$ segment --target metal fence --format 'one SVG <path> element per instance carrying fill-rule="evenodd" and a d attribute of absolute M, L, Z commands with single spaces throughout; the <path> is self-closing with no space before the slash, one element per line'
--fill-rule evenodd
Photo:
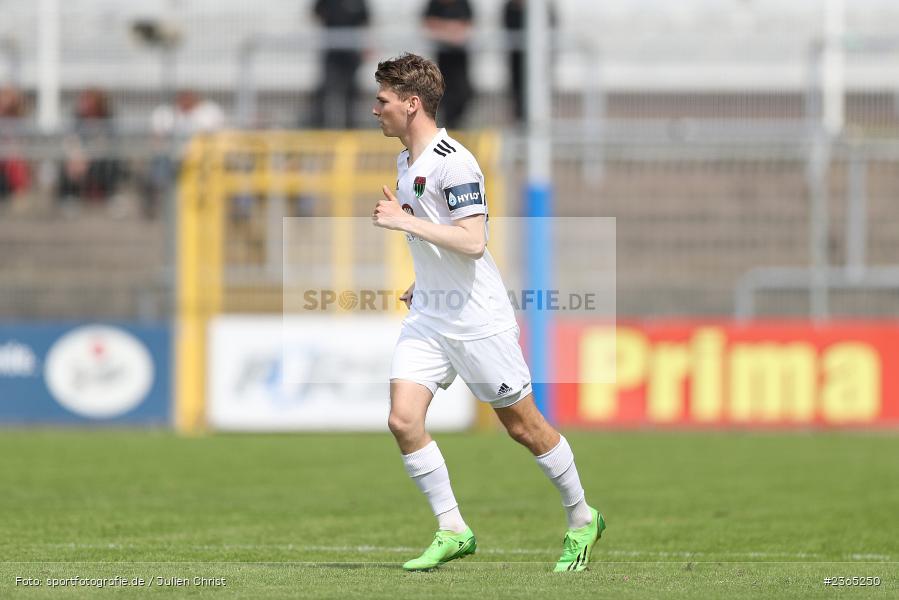
<path fill-rule="evenodd" d="M 899 204 L 899 91 L 890 83 L 899 73 L 899 38 L 884 34 L 862 2 L 846 8 L 853 31 L 830 35 L 792 10 L 772 27 L 720 29 L 661 28 L 657 19 L 621 21 L 611 13 L 580 15 L 571 2 L 560 2 L 561 18 L 553 50 L 553 145 L 556 204 L 559 216 L 610 216 L 618 219 L 618 313 L 627 316 L 688 315 L 875 316 L 899 313 Z M 175 88 L 191 86 L 223 107 L 228 126 L 268 129 L 294 128 L 303 123 L 314 102 L 321 50 L 328 44 L 368 50 L 358 74 L 360 92 L 352 99 L 362 127 L 367 121 L 376 59 L 406 49 L 433 50 L 419 29 L 418 8 L 378 1 L 374 27 L 362 37 L 355 34 L 323 36 L 303 8 L 279 2 L 268 14 L 253 15 L 233 2 L 217 12 L 206 5 L 158 12 L 159 21 L 179 25 L 183 42 L 171 51 L 139 45 L 131 31 L 140 11 L 75 3 L 60 6 L 60 122 L 55 130 L 40 121 L 48 103 L 41 100 L 37 36 L 9 34 L 0 41 L 7 82 L 22 90 L 23 114 L 0 123 L 0 271 L 1 318 L 166 316 L 172 313 L 175 245 L 174 190 L 180 157 L 179 140 L 153 132 L 153 109 L 170 101 Z M 472 129 L 488 127 L 501 130 L 502 174 L 509 215 L 522 215 L 518 192 L 525 181 L 525 134 L 511 116 L 506 60 L 509 49 L 522 42 L 500 30 L 496 15 L 499 1 L 485 6 L 471 46 L 475 91 L 466 122 Z M 268 266 L 253 274 L 254 257 L 269 253 L 273 242 L 260 218 L 283 196 L 252 193 L 232 204 L 233 220 L 244 230 L 230 247 L 233 278 L 250 282 Z M 88 86 L 106 91 L 111 107 L 109 136 L 83 136 L 70 116 Z M 20 7 L 8 20 L 24 31 L 36 31 L 43 17 Z M 582 256 L 556 256 L 559 279 L 578 277 Z M 290 215 L 310 210 L 307 195 L 286 198 Z M 79 169 L 89 182 L 76 185 L 66 181 Z M 627 21 L 644 33 L 636 36 L 620 34 Z M 390 10 L 401 11 L 408 24 L 389 21 Z M 243 288 L 247 307 L 257 292 L 250 283 Z M 94 35 L 102 23 L 109 35 Z"/>
<path fill-rule="evenodd" d="M 609 216 L 617 218 L 618 260 L 618 311 L 621 316 L 688 315 L 809 315 L 812 309 L 808 292 L 811 255 L 810 184 L 823 177 L 826 194 L 825 234 L 829 313 L 838 316 L 890 316 L 899 310 L 895 265 L 899 248 L 899 144 L 890 141 L 856 140 L 833 144 L 825 173 L 809 173 L 809 144 L 799 141 L 738 143 L 719 139 L 673 138 L 638 144 L 609 137 L 602 144 L 577 138 L 555 140 L 554 180 L 558 216 Z M 110 154 L 88 152 L 94 160 L 116 161 L 120 170 L 110 194 L 61 195 L 60 178 L 66 159 L 64 138 L 37 138 L 15 146 L 31 150 L 25 161 L 32 175 L 32 188 L 0 199 L 0 313 L 4 318 L 155 317 L 171 315 L 174 256 L 174 217 L 165 189 L 155 189 L 151 178 L 161 161 L 153 138 L 127 135 Z M 236 195 L 229 204 L 228 278 L 240 292 L 232 307 L 279 309 L 278 273 L 270 272 L 280 241 L 271 238 L 270 207 L 282 206 L 283 216 L 329 216 L 322 194 L 276 189 Z M 509 133 L 502 136 L 500 169 L 508 216 L 522 215 L 519 192 L 524 184 L 523 140 Z M 571 253 L 556 256 L 557 276 L 561 284 L 582 276 L 586 257 Z M 345 216 L 366 216 L 377 194 L 377 190 L 350 203 Z M 330 163 L 307 160 L 304 164 L 283 165 L 294 171 L 329 173 Z M 387 154 L 377 155 L 373 167 L 388 173 Z M 566 235 L 590 237 L 591 231 L 570 230 Z"/>

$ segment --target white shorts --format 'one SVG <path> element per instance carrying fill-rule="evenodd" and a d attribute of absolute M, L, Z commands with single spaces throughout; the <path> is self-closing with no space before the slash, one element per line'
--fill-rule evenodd
<path fill-rule="evenodd" d="M 439 387 L 444 389 L 450 385 L 458 374 L 477 398 L 497 409 L 510 406 L 531 393 L 531 376 L 518 342 L 519 330 L 517 326 L 485 338 L 464 341 L 448 338 L 422 324 L 404 325 L 394 351 L 390 373 L 390 380 L 398 379 L 411 381 L 427 387 L 433 394 Z"/>

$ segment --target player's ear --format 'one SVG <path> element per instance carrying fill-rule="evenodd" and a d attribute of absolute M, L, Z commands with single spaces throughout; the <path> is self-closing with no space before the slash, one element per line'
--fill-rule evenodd
<path fill-rule="evenodd" d="M 421 108 L 421 101 L 419 97 L 415 95 L 409 96 L 407 107 L 407 114 L 411 116 L 414 113 Z"/>

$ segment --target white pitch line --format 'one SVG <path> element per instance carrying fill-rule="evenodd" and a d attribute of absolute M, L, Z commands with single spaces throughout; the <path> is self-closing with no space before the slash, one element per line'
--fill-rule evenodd
<path fill-rule="evenodd" d="M 852 560 L 865 561 L 890 561 L 891 559 L 890 555 L 876 554 L 863 554 L 856 553 L 848 555 Z"/>
<path fill-rule="evenodd" d="M 685 559 L 728 557 L 732 558 L 739 557 L 753 559 L 801 559 L 816 560 L 824 558 L 821 554 L 800 552 L 717 552 L 605 549 L 597 547 L 594 556 L 643 557 Z M 422 548 L 409 546 L 343 545 L 247 544 L 221 544 L 219 545 L 203 545 L 181 546 L 185 549 L 198 551 L 233 550 L 278 550 L 302 552 L 345 552 L 362 553 L 371 552 L 400 553 L 417 552 Z M 153 546 L 134 544 L 109 543 L 105 544 L 58 543 L 46 545 L 57 548 L 86 549 L 171 549 L 171 546 Z M 558 553 L 558 549 L 494 548 L 478 548 L 478 554 L 501 555 L 546 555 L 549 559 Z M 843 557 L 850 561 L 891 561 L 891 555 L 872 553 L 852 553 Z"/>

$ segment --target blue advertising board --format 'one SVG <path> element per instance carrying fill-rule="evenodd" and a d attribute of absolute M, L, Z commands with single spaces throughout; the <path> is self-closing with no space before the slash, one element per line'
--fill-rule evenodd
<path fill-rule="evenodd" d="M 124 323 L 0 324 L 0 425 L 19 424 L 144 424 L 169 425 L 171 417 L 170 328 L 168 324 Z"/>

